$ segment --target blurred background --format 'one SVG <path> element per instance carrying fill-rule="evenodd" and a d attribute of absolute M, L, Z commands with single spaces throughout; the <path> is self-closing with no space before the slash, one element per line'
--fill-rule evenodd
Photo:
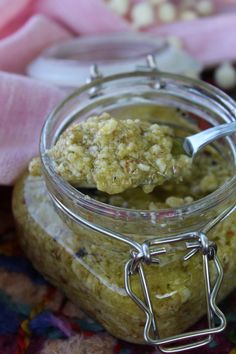
<path fill-rule="evenodd" d="M 236 0 L 58 0 L 0 0 L 0 354 L 134 354 L 159 353 L 158 350 L 132 345 L 114 339 L 96 323 L 71 304 L 61 293 L 46 282 L 33 268 L 20 248 L 16 237 L 11 210 L 11 197 L 13 185 L 32 157 L 38 154 L 38 147 L 40 132 L 47 115 L 67 94 L 84 83 L 89 76 L 91 64 L 98 63 L 104 74 L 135 68 L 136 65 L 145 65 L 145 58 L 150 48 L 154 51 L 157 63 L 161 69 L 203 79 L 223 89 L 233 97 L 236 97 Z M 222 306 L 227 315 L 229 325 L 225 333 L 216 337 L 210 347 L 204 349 L 204 353 L 236 354 L 236 295 L 234 292 Z M 202 349 L 191 352 L 197 354 L 202 353 Z"/>

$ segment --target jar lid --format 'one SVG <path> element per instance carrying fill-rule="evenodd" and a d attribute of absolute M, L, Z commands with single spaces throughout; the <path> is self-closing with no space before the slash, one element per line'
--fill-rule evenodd
<path fill-rule="evenodd" d="M 147 55 L 152 54 L 158 65 L 159 70 L 173 73 L 198 76 L 202 68 L 199 63 L 183 50 L 171 45 L 167 41 L 162 38 L 143 34 L 129 33 L 123 33 L 121 34 L 114 34 L 94 36 L 88 36 L 71 39 L 51 47 L 45 51 L 27 67 L 27 74 L 31 77 L 52 83 L 60 86 L 71 87 L 77 87 L 85 84 L 90 75 L 90 67 L 96 63 L 104 76 L 135 70 L 140 66 L 144 66 Z"/>

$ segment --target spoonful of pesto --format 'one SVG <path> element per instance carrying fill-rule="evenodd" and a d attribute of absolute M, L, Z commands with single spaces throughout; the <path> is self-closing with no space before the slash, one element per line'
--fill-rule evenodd
<path fill-rule="evenodd" d="M 78 188 L 95 188 L 109 194 L 116 194 L 141 185 L 145 193 L 150 193 L 158 185 L 162 185 L 165 181 L 173 179 L 178 182 L 182 180 L 185 176 L 191 173 L 191 158 L 187 156 L 184 152 L 175 154 L 174 149 L 174 134 L 172 129 L 166 126 L 155 124 L 137 119 L 131 119 L 119 120 L 106 113 L 99 116 L 90 117 L 88 120 L 72 125 L 61 135 L 56 143 L 48 152 L 53 161 L 55 170 L 61 177 L 74 186 Z"/>

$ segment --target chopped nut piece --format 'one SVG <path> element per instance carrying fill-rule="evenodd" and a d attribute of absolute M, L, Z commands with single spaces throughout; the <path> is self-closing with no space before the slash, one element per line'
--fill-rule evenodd
<path fill-rule="evenodd" d="M 140 170 L 143 171 L 150 171 L 150 166 L 140 163 L 137 165 Z"/>
<path fill-rule="evenodd" d="M 168 197 L 165 202 L 166 202 L 166 205 L 172 208 L 174 208 L 182 206 L 186 204 L 188 204 L 192 202 L 193 202 L 193 198 L 189 196 L 184 198 L 171 196 L 172 197 Z"/>
<path fill-rule="evenodd" d="M 37 158 L 33 158 L 29 164 L 29 173 L 33 176 L 40 176 L 42 174 L 41 171 L 41 162 L 39 157 L 35 157 Z"/>

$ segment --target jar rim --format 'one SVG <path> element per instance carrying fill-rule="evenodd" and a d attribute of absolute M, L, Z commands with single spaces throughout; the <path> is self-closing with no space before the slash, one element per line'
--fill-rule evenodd
<path fill-rule="evenodd" d="M 78 205 L 103 216 L 119 215 L 123 219 L 128 218 L 132 220 L 143 218 L 152 220 L 163 215 L 167 218 L 180 215 L 183 217 L 191 215 L 196 212 L 203 212 L 226 200 L 236 186 L 236 175 L 233 176 L 214 191 L 204 197 L 187 204 L 180 207 L 160 209 L 154 211 L 148 210 L 123 208 L 101 202 L 94 199 L 81 192 L 71 185 L 58 175 L 53 166 L 53 162 L 47 153 L 47 139 L 52 123 L 57 113 L 69 102 L 83 93 L 103 83 L 108 83 L 116 80 L 141 76 L 153 76 L 153 71 L 138 71 L 121 73 L 100 78 L 82 86 L 64 99 L 48 116 L 42 130 L 40 142 L 40 155 L 44 174 L 62 195 L 66 195 L 71 200 L 75 201 Z M 216 87 L 200 80 L 186 77 L 181 75 L 163 72 L 158 72 L 158 76 L 160 80 L 166 78 L 173 79 L 177 81 L 180 80 L 186 84 L 192 84 L 196 87 L 200 88 L 212 97 L 216 97 L 222 105 L 230 114 L 229 122 L 236 120 L 236 102 L 228 95 Z"/>

